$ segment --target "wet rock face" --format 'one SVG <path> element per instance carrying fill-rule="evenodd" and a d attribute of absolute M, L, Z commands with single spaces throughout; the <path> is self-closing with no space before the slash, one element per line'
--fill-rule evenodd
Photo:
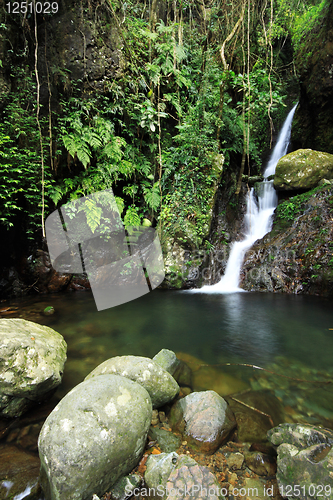
<path fill-rule="evenodd" d="M 142 386 L 126 378 L 115 375 L 104 375 L 94 377 L 78 385 L 63 398 L 46 420 L 41 431 L 38 444 L 41 463 L 41 481 L 47 500 L 91 500 L 93 494 L 101 495 L 121 477 L 129 473 L 138 462 L 143 451 L 152 415 L 152 404 L 148 393 Z"/>
<path fill-rule="evenodd" d="M 0 319 L 0 415 L 7 417 L 14 417 L 19 416 L 36 403 L 52 394 L 61 381 L 65 363 L 67 346 L 62 336 L 49 327 L 40 325 L 21 319 Z"/>
<path fill-rule="evenodd" d="M 278 205 L 272 231 L 254 245 L 246 255 L 242 269 L 241 278 L 241 287 L 247 290 L 277 292 L 303 293 L 327 296 L 333 296 L 333 267 L 332 254 L 333 228 L 332 224 L 333 210 L 333 189 L 331 185 L 326 185 L 289 199 Z"/>
<path fill-rule="evenodd" d="M 213 391 L 207 391 L 203 392 L 195 392 L 178 401 L 174 406 L 171 411 L 169 419 L 172 428 L 182 434 L 192 447 L 208 454 L 214 453 L 221 444 L 225 441 L 236 424 L 235 418 L 227 403 L 223 398 Z"/>
<path fill-rule="evenodd" d="M 295 55 L 295 64 L 300 83 L 300 104 L 295 117 L 292 134 L 292 142 L 298 147 L 308 147 L 333 153 L 333 27 L 333 1 L 327 3 L 314 27 L 300 45 L 299 49 Z"/>
<path fill-rule="evenodd" d="M 277 479 L 281 495 L 290 499 L 299 498 L 308 499 L 323 496 L 327 498 L 332 498 L 333 486 L 333 452 L 332 448 L 333 442 L 333 433 L 330 429 L 317 428 L 311 425 L 291 424 L 283 424 L 268 432 L 268 437 L 273 444 L 279 447 L 277 449 L 278 454 L 277 463 Z"/>
<path fill-rule="evenodd" d="M 326 179 L 331 179 L 333 176 L 333 155 L 309 149 L 301 149 L 288 154 L 282 157 L 277 164 L 274 180 L 274 188 L 281 191 L 308 190 L 316 187 L 321 180 Z"/>

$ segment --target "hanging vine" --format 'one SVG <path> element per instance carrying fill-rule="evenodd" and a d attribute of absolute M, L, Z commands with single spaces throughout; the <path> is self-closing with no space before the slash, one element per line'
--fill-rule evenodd
<path fill-rule="evenodd" d="M 37 95 L 36 99 L 37 103 L 36 119 L 38 128 L 40 145 L 41 161 L 42 176 L 41 180 L 42 192 L 42 234 L 45 239 L 45 223 L 44 219 L 45 207 L 45 182 L 44 159 L 42 133 L 39 117 L 40 105 L 40 83 L 38 69 L 38 35 L 37 28 L 36 5 L 35 7 L 36 0 L 34 0 L 34 19 L 35 27 L 34 31 L 35 37 L 35 54 L 34 65 L 35 73 L 37 88 Z"/>

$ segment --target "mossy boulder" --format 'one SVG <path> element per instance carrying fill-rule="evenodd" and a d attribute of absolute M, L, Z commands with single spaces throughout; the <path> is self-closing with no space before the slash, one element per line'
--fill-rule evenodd
<path fill-rule="evenodd" d="M 281 495 L 291 500 L 301 498 L 305 500 L 322 496 L 332 500 L 333 477 L 332 479 L 333 457 L 332 445 L 333 443 L 333 435 L 332 430 L 315 427 L 310 425 L 296 424 L 282 424 L 268 432 L 268 438 L 277 448 L 278 455 L 277 460 L 277 481 Z"/>
<path fill-rule="evenodd" d="M 329 179 L 333 178 L 333 155 L 328 153 L 306 149 L 300 149 L 282 157 L 277 164 L 274 181 L 274 185 L 275 189 L 282 191 L 309 190 L 317 186 L 322 179 Z"/>
<path fill-rule="evenodd" d="M 67 345 L 63 337 L 51 328 L 22 319 L 0 319 L 0 415 L 6 417 L 16 417 L 21 415 L 35 404 L 50 396 L 61 382 L 66 358 Z"/>
<path fill-rule="evenodd" d="M 144 357 L 127 355 L 129 356 L 119 356 L 108 359 L 95 368 L 86 378 L 86 381 L 96 376 L 108 374 L 120 375 L 136 382 L 145 388 L 148 392 L 151 398 L 154 407 L 159 407 L 173 400 L 179 392 L 179 387 L 177 383 L 170 373 L 152 359 Z"/>

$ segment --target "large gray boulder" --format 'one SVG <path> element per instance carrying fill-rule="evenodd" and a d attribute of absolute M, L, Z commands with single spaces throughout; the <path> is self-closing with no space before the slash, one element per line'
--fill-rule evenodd
<path fill-rule="evenodd" d="M 180 432 L 187 441 L 190 446 L 199 451 L 209 454 L 214 453 L 217 449 L 228 437 L 231 431 L 236 425 L 236 421 L 233 413 L 224 399 L 214 391 L 204 391 L 202 392 L 194 392 L 179 401 L 172 407 L 169 418 L 169 422 L 174 430 Z"/>
<path fill-rule="evenodd" d="M 0 416 L 11 417 L 19 416 L 35 403 L 44 399 L 53 392 L 60 383 L 62 378 L 66 358 L 67 344 L 61 335 L 52 329 L 29 321 L 17 318 L 18 319 L 0 319 Z"/>
<path fill-rule="evenodd" d="M 148 393 L 142 386 L 126 378 L 115 375 L 94 376 L 78 385 L 63 398 L 46 420 L 41 431 L 38 444 L 41 463 L 41 482 L 47 500 L 91 500 L 93 494 L 102 495 L 121 477 L 129 473 L 139 461 L 143 451 L 152 415 L 152 404 Z"/>
<path fill-rule="evenodd" d="M 284 156 L 280 159 L 277 165 L 274 180 L 274 185 L 275 189 L 288 191 L 293 190 L 309 190 L 317 186 L 322 179 L 333 179 L 333 155 L 331 154 L 319 151 L 314 151 L 310 149 L 300 149 Z"/>
<path fill-rule="evenodd" d="M 333 431 L 305 424 L 293 424 L 285 423 L 268 431 L 268 438 L 277 448 L 278 455 L 277 460 L 277 472 L 276 476 L 281 496 L 293 499 L 311 500 L 323 497 L 329 500 L 333 500 Z"/>
<path fill-rule="evenodd" d="M 84 379 L 88 380 L 93 377 L 106 374 L 114 374 L 122 376 L 137 382 L 147 390 L 152 400 L 153 407 L 159 407 L 173 400 L 179 391 L 179 387 L 176 381 L 168 372 L 152 359 L 144 357 L 127 355 L 129 356 L 119 356 L 111 358 L 102 363 L 98 366 Z"/>

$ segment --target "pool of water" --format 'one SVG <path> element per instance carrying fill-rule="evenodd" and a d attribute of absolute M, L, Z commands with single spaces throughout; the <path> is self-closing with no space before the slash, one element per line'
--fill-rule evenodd
<path fill-rule="evenodd" d="M 21 317 L 50 326 L 63 335 L 68 345 L 68 357 L 62 386 L 59 390 L 60 397 L 78 383 L 93 369 L 104 360 L 112 356 L 130 354 L 152 357 L 163 347 L 182 354 L 198 371 L 196 379 L 197 388 L 213 388 L 214 379 L 221 377 L 230 382 L 229 393 L 245 387 L 255 390 L 270 390 L 280 399 L 288 410 L 291 420 L 316 422 L 333 428 L 333 366 L 332 362 L 333 346 L 333 314 L 330 301 L 317 297 L 284 295 L 278 294 L 242 293 L 209 295 L 175 291 L 156 290 L 136 300 L 98 313 L 91 292 L 61 294 L 33 297 L 11 302 L 11 307 L 17 307 L 14 313 L 5 317 Z M 206 382 L 200 385 L 200 369 L 208 371 L 204 364 L 213 365 L 210 376 L 205 372 L 202 377 Z M 42 312 L 46 306 L 54 306 L 55 312 L 52 316 L 44 316 Z"/>

